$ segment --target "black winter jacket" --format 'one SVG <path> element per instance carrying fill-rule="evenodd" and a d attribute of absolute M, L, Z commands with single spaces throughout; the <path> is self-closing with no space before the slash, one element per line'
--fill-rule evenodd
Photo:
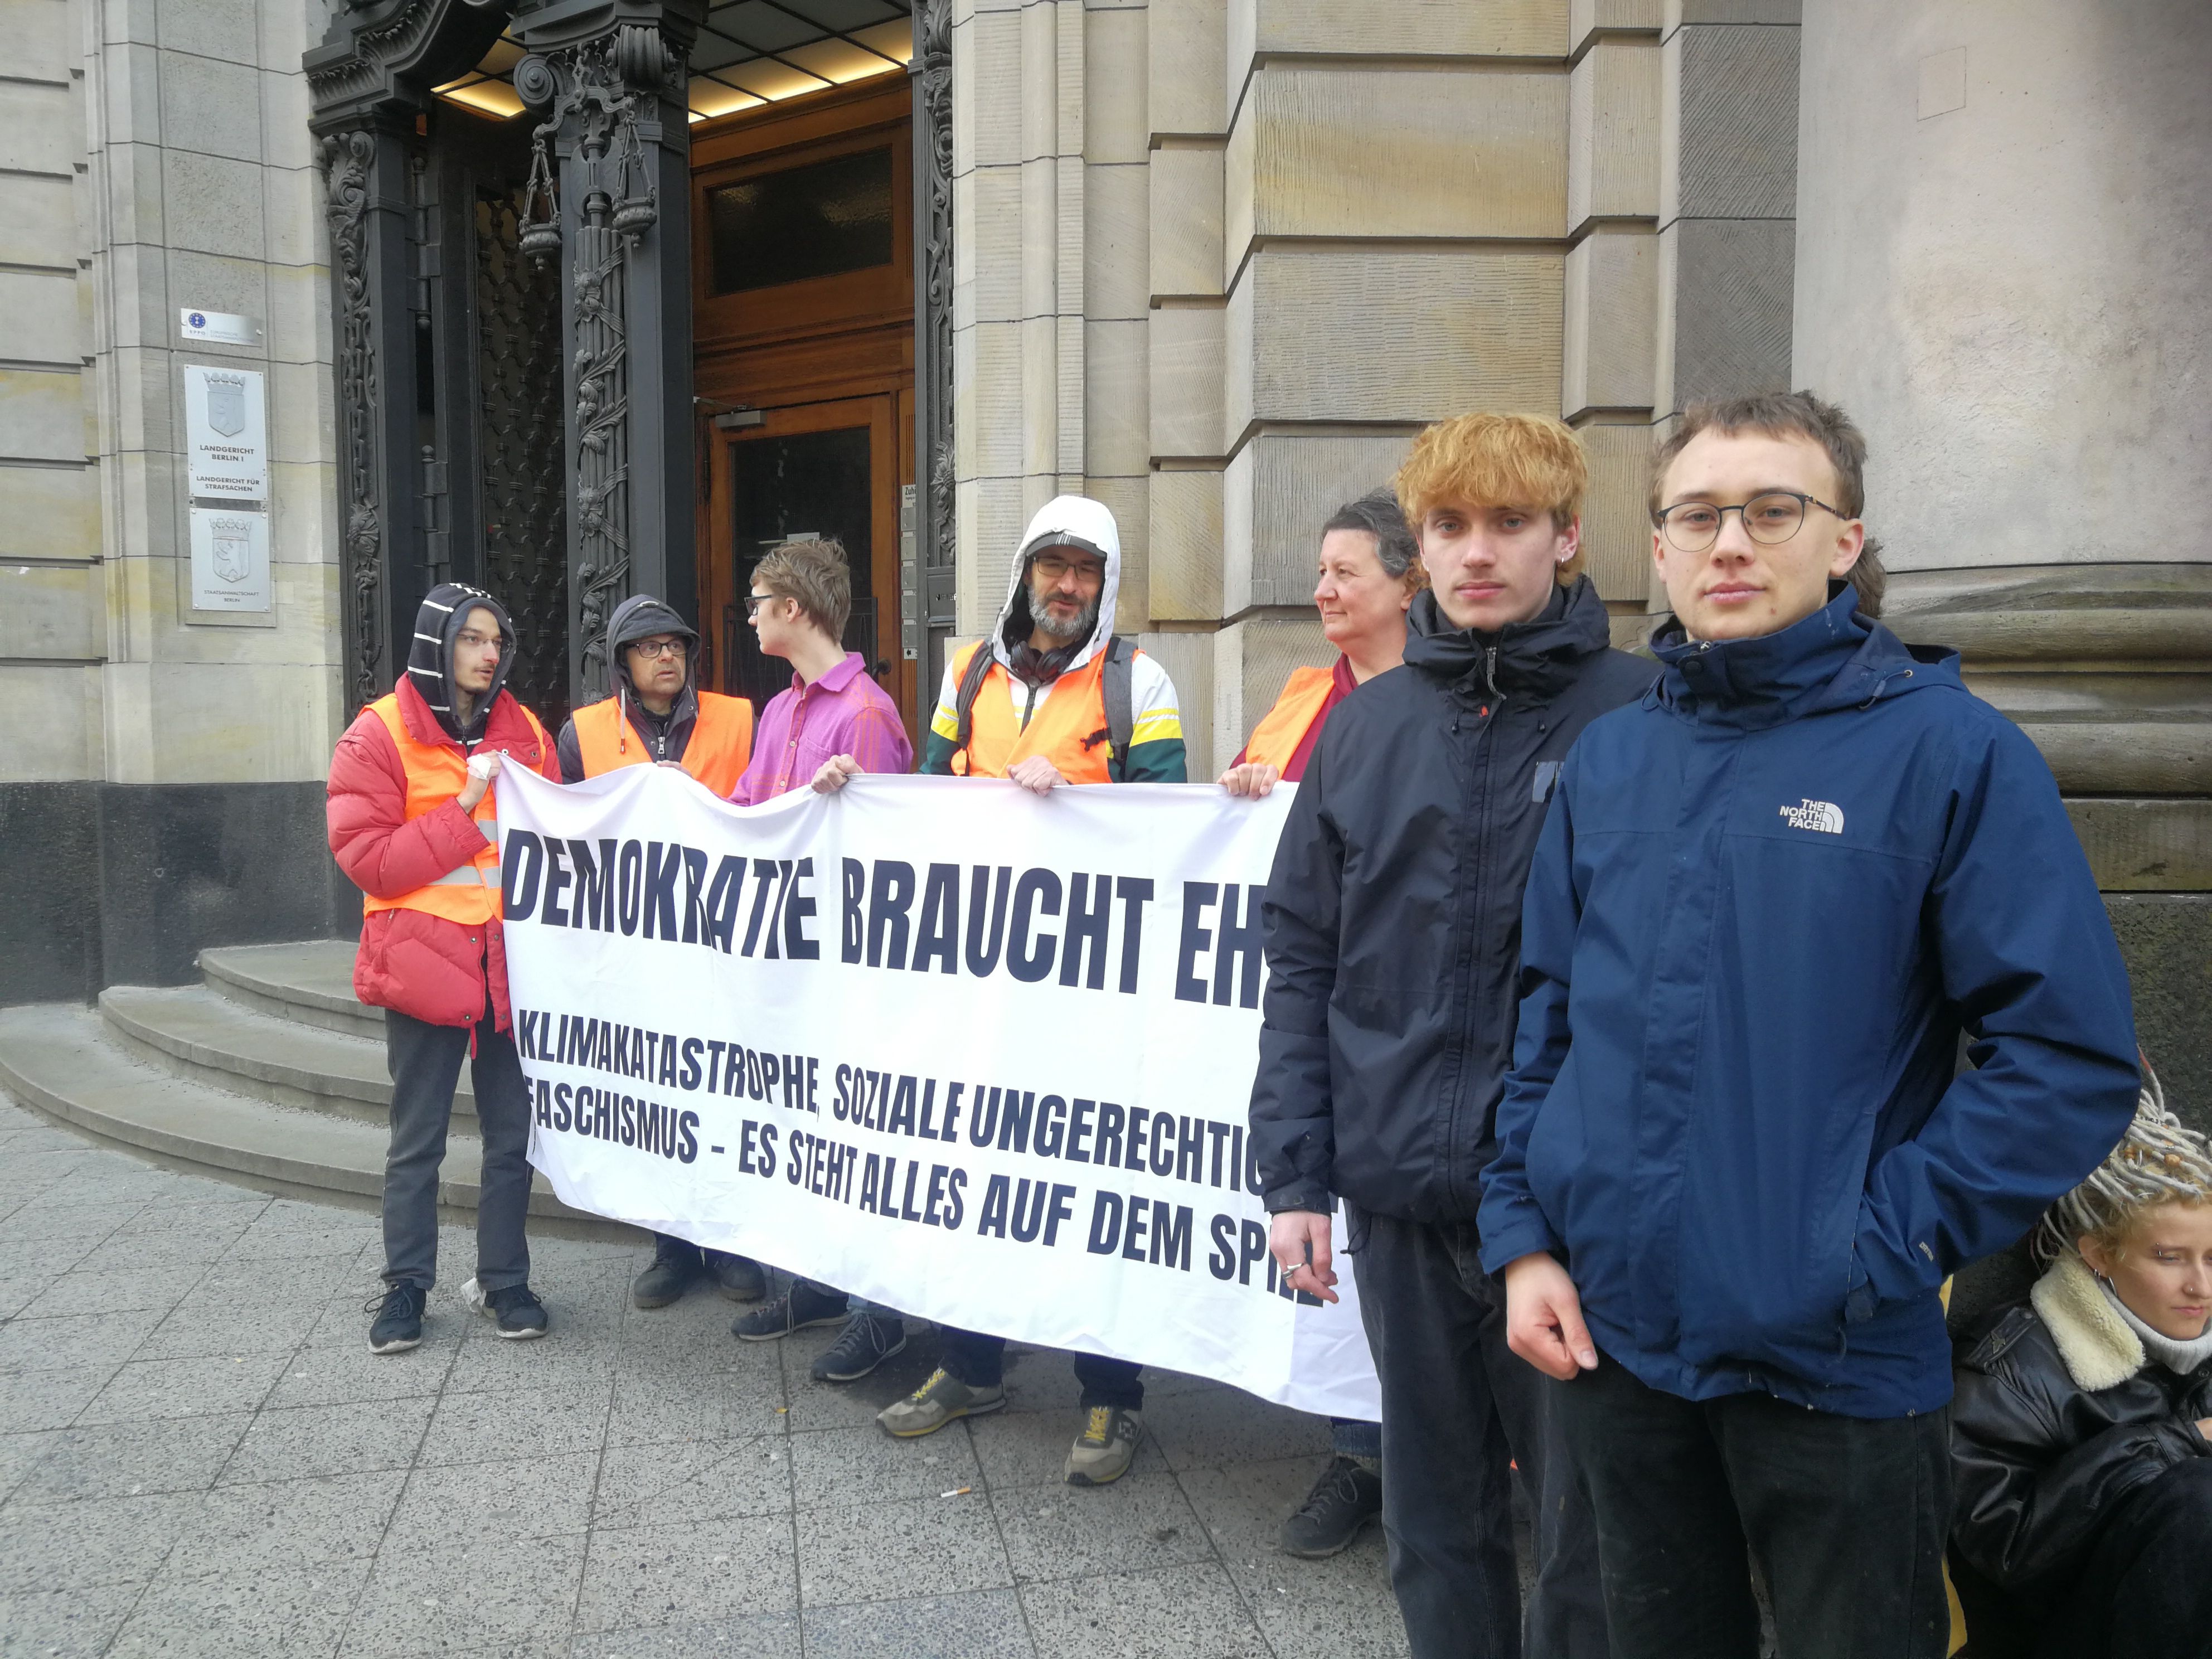
<path fill-rule="evenodd" d="M 1249 1121 L 1267 1209 L 1328 1212 L 1338 1194 L 1366 1211 L 1432 1223 L 1473 1220 L 1480 1199 L 1478 1175 L 1495 1151 L 1492 1119 L 1512 1053 L 1522 888 L 1560 761 L 1590 720 L 1641 696 L 1658 674 L 1655 665 L 1611 648 L 1606 608 L 1586 577 L 1557 596 L 1543 617 L 1490 635 L 1452 629 L 1426 591 L 1410 608 L 1404 670 L 1373 678 L 1333 710 L 1282 833 L 1263 908 L 1269 980 Z"/>
<path fill-rule="evenodd" d="M 2027 1609 L 2065 1593 L 2123 1499 L 2184 1461 L 2212 1454 L 2195 1422 L 2212 1415 L 2212 1361 L 2182 1376 L 2146 1357 L 2141 1341 L 2111 1308 L 2086 1267 L 2069 1255 L 2039 1280 L 2030 1300 L 2001 1314 L 1960 1366 L 1953 1412 L 1954 1504 L 1952 1546 L 1972 1570 L 2025 1601 Z"/>

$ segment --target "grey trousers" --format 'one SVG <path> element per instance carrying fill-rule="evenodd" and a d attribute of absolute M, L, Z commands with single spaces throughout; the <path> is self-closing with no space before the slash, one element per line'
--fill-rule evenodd
<path fill-rule="evenodd" d="M 435 1283 L 439 1175 L 460 1066 L 469 1054 L 471 1029 L 430 1024 L 394 1010 L 386 1010 L 387 1065 L 394 1085 L 381 1211 L 388 1285 L 414 1284 L 427 1291 Z M 531 1115 L 529 1091 L 510 1034 L 496 1030 L 489 1003 L 477 1025 L 471 1079 L 483 1142 L 477 1223 L 477 1279 L 486 1292 L 527 1283 L 530 1266 L 524 1225 L 532 1175 L 526 1158 Z"/>
<path fill-rule="evenodd" d="M 1507 1348 L 1502 1289 L 1480 1269 L 1473 1224 L 1431 1224 L 1352 1210 L 1347 1215 L 1347 1237 L 1365 1327 L 1381 1384 L 1383 1514 L 1392 1581 L 1414 1659 L 1513 1659 L 1523 1651 L 1523 1627 L 1511 1521 L 1510 1462 L 1516 1462 L 1534 1518 L 1535 1580 L 1524 1619 L 1528 1659 L 1607 1659 L 1608 1650 L 1593 1513 L 1554 1417 L 1554 1383 Z"/>

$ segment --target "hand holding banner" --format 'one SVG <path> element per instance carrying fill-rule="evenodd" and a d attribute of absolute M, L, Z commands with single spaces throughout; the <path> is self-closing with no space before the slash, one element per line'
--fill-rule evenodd
<path fill-rule="evenodd" d="M 1044 1346 L 1108 1354 L 1208 1376 L 1284 1404 L 1343 1416 L 1374 1417 L 1376 1389 L 1349 1274 L 1329 1307 L 1280 1286 L 1245 1133 L 1264 974 L 1259 909 L 1291 790 L 1255 804 L 1205 786 L 1064 787 L 1041 797 L 997 781 L 862 776 L 831 797 L 803 791 L 738 810 L 665 768 L 629 768 L 566 789 L 514 769 L 499 782 L 508 975 L 518 1043 L 536 1101 L 531 1157 L 566 1203 L 769 1261 L 915 1316 Z"/>

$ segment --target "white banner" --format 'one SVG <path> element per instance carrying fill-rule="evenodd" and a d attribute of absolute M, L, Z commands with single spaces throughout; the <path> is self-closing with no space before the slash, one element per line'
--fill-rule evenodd
<path fill-rule="evenodd" d="M 1311 1412 L 1373 1418 L 1377 1391 L 1347 1268 L 1334 1306 L 1291 1296 L 1279 1285 L 1245 1132 L 1264 975 L 1257 910 L 1291 791 L 1253 805 L 1209 786 L 1061 787 L 1042 798 L 996 781 L 866 776 L 832 798 L 800 791 L 750 810 L 730 807 L 675 769 L 636 766 L 566 789 L 519 770 L 499 781 L 509 981 L 520 1049 L 536 1101 L 531 1157 L 566 1203 L 756 1258 L 928 1320 L 1200 1374 Z"/>

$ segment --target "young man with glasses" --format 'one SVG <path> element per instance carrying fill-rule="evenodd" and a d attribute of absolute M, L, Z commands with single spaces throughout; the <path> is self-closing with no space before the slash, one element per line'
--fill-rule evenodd
<path fill-rule="evenodd" d="M 608 697 L 579 709 L 561 731 L 558 748 L 562 780 L 571 784 L 631 765 L 658 763 L 682 769 L 718 796 L 727 797 L 744 771 L 753 750 L 753 710 L 748 700 L 696 689 L 694 673 L 697 634 L 671 606 L 653 597 L 639 593 L 619 605 L 609 622 L 606 638 L 614 688 Z M 706 1277 L 732 1302 L 757 1301 L 765 1293 L 763 1270 L 750 1259 L 701 1247 L 672 1236 L 655 1234 L 655 1259 L 632 1284 L 632 1302 L 642 1310 L 674 1304 L 695 1281 Z"/>
<path fill-rule="evenodd" d="M 754 757 L 731 799 L 738 805 L 753 805 L 811 784 L 826 794 L 862 772 L 903 774 L 912 766 L 913 750 L 895 702 L 868 675 L 865 657 L 841 645 L 851 605 L 850 569 L 841 544 L 814 540 L 784 544 L 754 567 L 746 605 L 762 654 L 791 663 L 793 680 L 763 710 Z M 747 1341 L 774 1341 L 807 1327 L 844 1322 L 844 1329 L 810 1367 L 815 1381 L 842 1383 L 857 1381 L 904 1348 L 903 1321 L 895 1310 L 852 1297 L 830 1285 L 803 1278 L 732 1323 L 732 1334 Z"/>
<path fill-rule="evenodd" d="M 1951 1360 L 1939 1288 L 1959 1266 L 2008 1246 L 2098 1163 L 2130 1121 L 2138 1084 L 2127 982 L 2106 915 L 2047 767 L 2021 730 L 1964 690 L 1954 651 L 1906 647 L 1871 617 L 1849 576 L 1865 556 L 1862 437 L 1840 410 L 1802 392 L 1694 408 L 1656 457 L 1652 554 L 1674 613 L 1652 641 L 1664 672 L 1655 695 L 1593 723 L 1565 763 L 1525 890 L 1518 1033 L 1480 1214 L 1484 1266 L 1504 1273 L 1511 1347 L 1561 1383 L 1554 1408 L 1592 1499 L 1611 1639 L 1617 1659 L 1754 1659 L 1760 1636 L 1746 1549 L 1768 1589 L 1782 1651 L 1802 1659 L 1936 1659 L 1946 1652 Z"/>

